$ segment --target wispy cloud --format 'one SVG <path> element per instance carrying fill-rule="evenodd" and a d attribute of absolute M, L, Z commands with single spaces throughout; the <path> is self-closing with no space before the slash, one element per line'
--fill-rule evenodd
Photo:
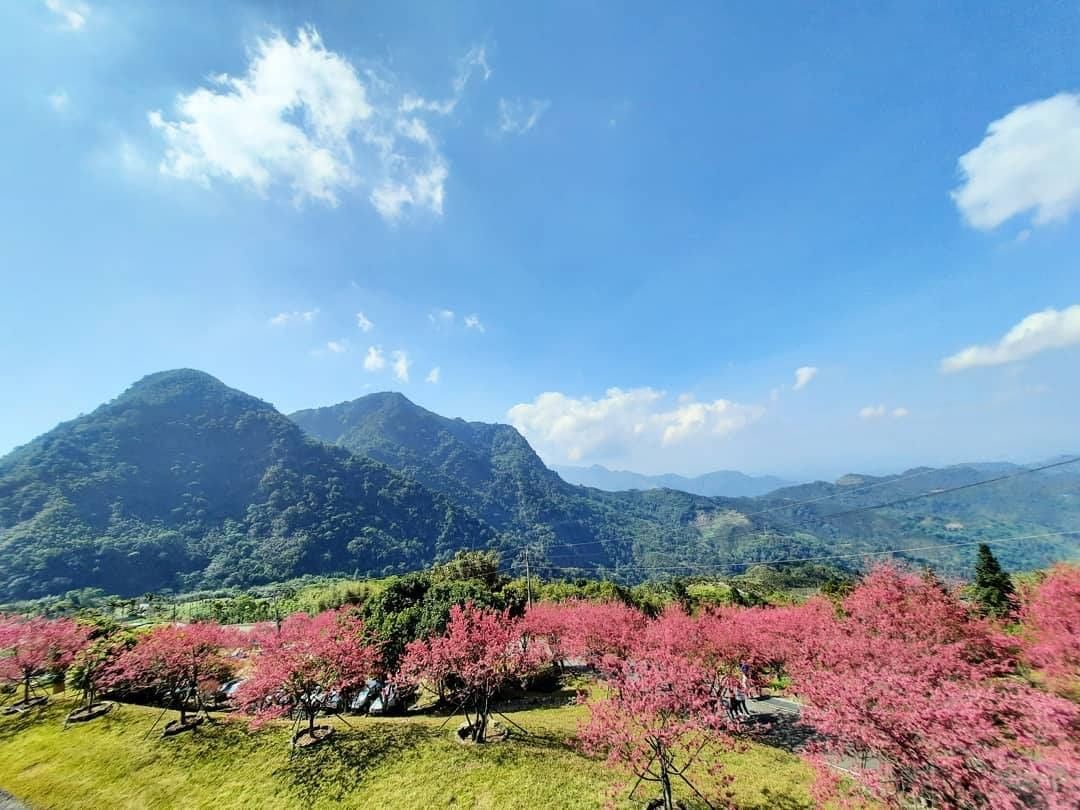
<path fill-rule="evenodd" d="M 797 391 L 802 389 L 808 385 L 817 375 L 819 371 L 818 367 L 804 366 L 797 369 L 794 374 L 795 378 L 793 389 Z"/>
<path fill-rule="evenodd" d="M 370 346 L 367 350 L 363 362 L 363 367 L 370 372 L 376 372 L 386 368 L 386 360 L 382 350 L 381 346 Z"/>
<path fill-rule="evenodd" d="M 326 347 L 330 352 L 339 354 L 347 352 L 347 343 L 343 340 L 332 340 L 327 342 Z"/>
<path fill-rule="evenodd" d="M 456 316 L 454 311 L 446 308 L 430 311 L 428 317 L 429 322 L 438 327 L 443 326 L 449 326 L 453 324 Z"/>
<path fill-rule="evenodd" d="M 586 458 L 611 457 L 625 454 L 631 447 L 647 445 L 657 448 L 665 448 L 691 440 L 722 439 L 739 431 L 759 418 L 765 412 L 761 406 L 741 404 L 723 399 L 700 403 L 691 395 L 683 395 L 672 405 L 665 392 L 647 387 L 632 389 L 609 388 L 601 398 L 571 397 L 559 392 L 545 392 L 532 402 L 516 404 L 508 412 L 508 420 L 531 441 L 544 445 L 565 459 L 577 462 Z"/>
<path fill-rule="evenodd" d="M 484 334 L 486 330 L 484 325 L 476 314 L 471 314 L 464 317 L 464 324 L 467 329 L 474 330 Z"/>
<path fill-rule="evenodd" d="M 941 363 L 941 370 L 948 374 L 978 367 L 1006 365 L 1048 350 L 1066 348 L 1080 343 L 1080 303 L 1059 311 L 1051 308 L 1028 315 L 1015 325 L 997 343 L 981 345 L 971 345 L 943 359 Z"/>
<path fill-rule="evenodd" d="M 452 114 L 463 97 L 468 84 L 475 75 L 479 75 L 484 82 L 493 74 L 487 60 L 486 51 L 483 46 L 474 46 L 460 61 L 457 73 L 452 82 L 452 94 L 447 98 L 440 100 L 432 100 L 410 93 L 405 94 L 399 105 L 399 111 L 403 113 L 427 112 L 443 115 Z"/>
<path fill-rule="evenodd" d="M 373 330 L 374 326 L 373 322 L 368 319 L 362 311 L 356 313 L 356 318 L 357 326 L 362 332 L 367 333 L 371 332 Z"/>
<path fill-rule="evenodd" d="M 407 352 L 400 350 L 392 351 L 394 377 L 403 382 L 409 382 L 409 377 L 410 361 Z"/>
<path fill-rule="evenodd" d="M 952 192 L 952 197 L 968 224 L 979 229 L 993 229 L 1015 216 L 1031 211 L 1033 224 L 1038 225 L 1063 220 L 1080 208 L 1080 93 L 1062 93 L 1052 97 L 1022 105 L 990 124 L 982 142 L 958 160 L 963 183 Z"/>
<path fill-rule="evenodd" d="M 320 311 L 316 308 L 311 310 L 303 311 L 281 312 L 271 317 L 268 322 L 272 326 L 278 327 L 287 325 L 291 323 L 304 322 L 309 322 L 313 321 Z"/>
<path fill-rule="evenodd" d="M 44 6 L 61 20 L 62 26 L 69 30 L 78 31 L 84 27 L 91 12 L 90 6 L 83 2 L 75 2 L 71 0 L 44 0 Z"/>
<path fill-rule="evenodd" d="M 550 107 L 550 101 L 546 100 L 534 99 L 525 100 L 517 98 L 513 99 L 500 98 L 498 108 L 499 115 L 498 132 L 505 135 L 510 134 L 522 135 L 532 130 Z"/>
<path fill-rule="evenodd" d="M 425 383 L 435 384 L 439 383 L 441 374 L 440 367 L 436 366 L 431 369 L 425 378 Z"/>
<path fill-rule="evenodd" d="M 426 211 L 437 216 L 442 214 L 449 169 L 429 122 L 420 117 L 435 111 L 405 103 L 393 80 L 380 78 L 372 69 L 361 74 L 348 58 L 326 48 L 315 27 L 302 27 L 292 42 L 278 33 L 256 40 L 243 76 L 217 75 L 204 85 L 177 97 L 172 118 L 158 110 L 149 114 L 150 125 L 162 134 L 167 146 L 159 168 L 164 174 L 209 186 L 216 181 L 234 181 L 264 196 L 287 187 L 296 206 L 313 201 L 336 207 L 343 195 L 365 191 L 372 206 L 385 220 L 396 221 L 408 210 Z M 482 52 L 468 63 L 487 67 Z M 454 80 L 463 93 L 468 78 Z"/>
<path fill-rule="evenodd" d="M 889 417 L 897 419 L 907 417 L 910 412 L 906 407 L 896 407 L 890 410 L 883 404 L 864 406 L 858 413 L 859 418 L 866 421 L 870 421 Z"/>

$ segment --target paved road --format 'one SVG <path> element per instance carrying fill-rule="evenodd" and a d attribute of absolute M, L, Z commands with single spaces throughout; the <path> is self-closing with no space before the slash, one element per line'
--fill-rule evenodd
<path fill-rule="evenodd" d="M 2 790 L 0 790 L 0 810 L 30 810 L 27 806 Z"/>

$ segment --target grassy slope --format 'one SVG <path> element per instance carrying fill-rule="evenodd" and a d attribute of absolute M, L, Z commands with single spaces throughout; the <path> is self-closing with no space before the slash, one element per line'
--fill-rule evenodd
<path fill-rule="evenodd" d="M 536 736 L 476 749 L 455 743 L 439 717 L 377 720 L 357 717 L 351 730 L 335 720 L 341 730 L 335 743 L 291 756 L 287 745 L 288 729 L 279 726 L 249 734 L 245 724 L 230 721 L 170 740 L 144 735 L 158 713 L 155 709 L 124 705 L 107 717 L 63 730 L 62 718 L 70 706 L 62 701 L 50 706 L 40 718 L 0 718 L 0 786 L 36 808 L 205 808 L 209 810 L 354 807 L 405 808 L 447 806 L 470 808 L 602 807 L 613 785 L 626 778 L 597 761 L 584 757 L 566 745 L 585 709 L 576 706 L 528 709 L 510 715 Z M 735 779 L 736 802 L 742 808 L 808 808 L 809 771 L 797 758 L 777 749 L 755 746 L 742 753 L 725 755 Z M 641 807 L 645 793 L 639 790 L 638 801 L 617 803 L 623 807 Z"/>

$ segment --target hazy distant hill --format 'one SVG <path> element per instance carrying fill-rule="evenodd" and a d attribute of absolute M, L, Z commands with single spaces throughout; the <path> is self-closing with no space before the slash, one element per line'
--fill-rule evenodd
<path fill-rule="evenodd" d="M 1080 464 L 952 492 L 948 490 L 1018 471 L 1014 464 L 981 464 L 911 470 L 900 476 L 847 475 L 835 482 L 802 483 L 754 497 L 711 497 L 665 488 L 612 492 L 568 483 L 545 466 L 514 428 L 445 418 L 417 406 L 399 394 L 379 394 L 286 417 L 261 400 L 228 387 L 203 372 L 182 370 L 152 374 L 92 413 L 63 424 L 0 460 L 0 601 L 90 587 L 131 595 L 154 589 L 253 584 L 308 573 L 379 574 L 421 567 L 463 548 L 498 548 L 508 570 L 519 564 L 527 544 L 534 572 L 573 577 L 600 573 L 621 580 L 728 572 L 750 564 L 824 557 L 854 567 L 882 551 L 950 573 L 967 570 L 977 541 L 1008 539 L 994 550 L 1009 568 L 1035 567 L 1078 554 L 1080 536 L 1028 536 L 1080 528 Z"/>
<path fill-rule="evenodd" d="M 687 477 L 675 474 L 646 475 L 629 471 L 611 470 L 601 465 L 592 465 L 587 467 L 573 466 L 559 466 L 554 469 L 566 480 L 570 482 L 609 491 L 629 490 L 633 489 L 644 490 L 660 488 L 674 489 L 710 497 L 752 497 L 765 494 L 782 487 L 792 486 L 794 482 L 770 475 L 752 476 L 736 471 L 721 470 L 693 477 Z"/>

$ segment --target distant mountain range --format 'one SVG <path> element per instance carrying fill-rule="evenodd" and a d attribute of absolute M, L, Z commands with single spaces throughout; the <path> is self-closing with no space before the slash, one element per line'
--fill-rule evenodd
<path fill-rule="evenodd" d="M 565 481 L 608 491 L 645 490 L 661 488 L 673 489 L 709 497 L 752 497 L 762 495 L 783 487 L 792 486 L 795 482 L 770 475 L 752 476 L 736 471 L 722 470 L 691 477 L 674 474 L 648 475 L 629 471 L 612 470 L 597 463 L 588 467 L 574 466 L 558 466 L 554 468 Z"/>
<path fill-rule="evenodd" d="M 128 596 L 154 590 L 250 585 L 306 574 L 382 575 L 415 569 L 472 547 L 498 549 L 508 570 L 515 570 L 527 545 L 534 572 L 572 577 L 603 574 L 626 582 L 661 576 L 718 573 L 769 561 L 824 558 L 837 565 L 858 565 L 865 555 L 900 549 L 897 556 L 947 572 L 967 571 L 976 541 L 1012 538 L 995 548 L 1010 568 L 1034 567 L 1078 553 L 1077 537 L 1048 534 L 1080 529 L 1080 465 L 1014 477 L 994 484 L 949 491 L 1019 469 L 1012 465 L 965 465 L 880 477 L 849 475 L 837 481 L 795 485 L 751 497 L 711 497 L 666 487 L 611 492 L 568 482 L 546 466 L 513 427 L 450 419 L 425 410 L 399 394 L 383 393 L 286 417 L 268 404 L 196 370 L 176 370 L 149 375 L 107 404 L 60 426 L 0 459 L 0 602 L 90 587 Z M 744 477 L 765 489 L 775 482 Z M 718 477 L 743 485 L 742 477 Z"/>

